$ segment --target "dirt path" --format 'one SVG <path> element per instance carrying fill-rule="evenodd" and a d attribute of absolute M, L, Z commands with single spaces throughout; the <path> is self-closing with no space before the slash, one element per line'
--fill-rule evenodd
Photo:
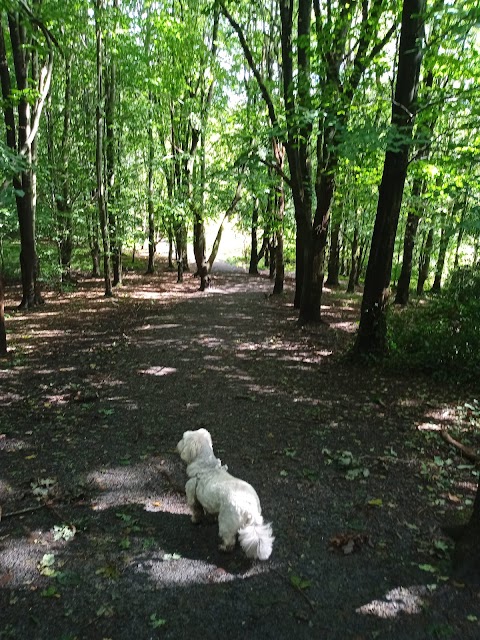
<path fill-rule="evenodd" d="M 26 316 L 15 313 L 8 321 L 13 358 L 0 366 L 0 603 L 0 638 L 145 640 L 151 638 L 286 638 L 368 639 L 479 638 L 480 594 L 447 579 L 449 546 L 438 524 L 460 511 L 473 496 L 475 481 L 471 470 L 431 430 L 456 418 L 453 410 L 470 398 L 419 379 L 397 380 L 375 369 L 352 368 L 341 356 L 356 326 L 358 301 L 326 291 L 324 317 L 330 323 L 303 331 L 296 326 L 290 283 L 281 299 L 269 297 L 271 282 L 236 272 L 217 272 L 211 288 L 199 295 L 195 279 L 177 285 L 173 274 L 167 272 L 148 278 L 130 273 L 122 290 L 112 301 L 102 298 L 101 283 L 82 280 L 74 294 L 49 294 L 47 306 Z M 191 526 L 183 494 L 183 467 L 173 449 L 184 430 L 199 427 L 210 429 L 217 454 L 233 473 L 251 482 L 259 492 L 265 517 L 272 522 L 276 538 L 273 555 L 266 563 L 250 564 L 238 549 L 230 556 L 218 552 L 215 523 Z"/>

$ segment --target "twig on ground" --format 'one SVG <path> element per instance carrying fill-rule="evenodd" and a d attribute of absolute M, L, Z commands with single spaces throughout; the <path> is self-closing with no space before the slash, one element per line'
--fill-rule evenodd
<path fill-rule="evenodd" d="M 25 514 L 31 512 L 39 510 L 47 506 L 47 505 L 48 504 L 45 503 L 41 504 L 15 511 L 7 513 L 1 514 L 1 509 L 0 512 L 0 520 L 1 520 L 3 516 L 3 519 L 10 517 L 13 517 Z"/>
<path fill-rule="evenodd" d="M 440 435 L 445 442 L 458 449 L 461 451 L 465 458 L 476 464 L 480 464 L 480 456 L 472 449 L 461 443 L 453 438 L 446 430 L 441 430 Z"/>

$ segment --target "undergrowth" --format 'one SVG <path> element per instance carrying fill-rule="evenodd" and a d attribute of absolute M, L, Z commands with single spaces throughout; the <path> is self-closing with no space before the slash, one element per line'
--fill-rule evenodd
<path fill-rule="evenodd" d="M 441 293 L 401 310 L 392 309 L 388 321 L 389 330 L 390 364 L 395 368 L 425 372 L 439 379 L 472 382 L 480 377 L 480 266 L 460 268 L 453 272 Z"/>

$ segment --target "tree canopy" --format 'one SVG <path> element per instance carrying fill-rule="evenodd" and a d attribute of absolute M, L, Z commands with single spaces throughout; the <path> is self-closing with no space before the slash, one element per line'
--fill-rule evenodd
<path fill-rule="evenodd" d="M 397 286 L 396 302 L 406 304 L 410 291 L 439 290 L 451 268 L 477 263 L 479 242 L 478 171 L 479 11 L 476 2 L 439 0 L 412 9 L 412 15 L 421 14 L 422 38 L 417 43 L 422 62 L 416 71 L 402 66 L 401 19 L 409 2 L 305 0 L 231 3 L 224 0 L 68 0 L 60 5 L 52 0 L 10 0 L 3 2 L 0 17 L 0 59 L 3 115 L 0 160 L 3 178 L 0 196 L 0 236 L 12 241 L 20 231 L 23 307 L 41 303 L 38 252 L 43 272 L 68 280 L 75 255 L 86 249 L 90 253 L 92 273 L 104 273 L 106 296 L 121 282 L 123 250 L 147 243 L 149 252 L 148 272 L 153 273 L 158 240 L 169 240 L 169 261 L 189 270 L 188 249 L 190 242 L 203 289 L 219 244 L 207 247 L 204 224 L 236 216 L 239 227 L 252 234 L 251 271 L 257 272 L 258 256 L 271 253 L 276 294 L 282 292 L 285 260 L 296 276 L 295 306 L 301 323 L 320 321 L 323 280 L 336 287 L 344 275 L 351 291 L 365 276 L 375 222 L 384 156 L 403 150 L 405 182 L 398 199 L 398 223 L 389 235 L 386 260 L 391 263 L 381 288 L 387 302 L 391 285 Z M 416 75 L 416 96 L 402 97 L 397 87 L 402 73 Z M 391 110 L 406 122 L 390 121 Z M 379 232 L 380 247 L 386 242 L 384 232 Z"/>

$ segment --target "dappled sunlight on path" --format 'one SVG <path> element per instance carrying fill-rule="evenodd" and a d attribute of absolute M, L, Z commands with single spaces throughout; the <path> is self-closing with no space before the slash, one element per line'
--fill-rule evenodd
<path fill-rule="evenodd" d="M 166 617 L 165 637 L 179 638 L 187 628 L 202 629 L 202 637 L 303 638 L 385 638 L 424 640 L 423 627 L 453 624 L 457 637 L 474 638 L 478 628 L 462 614 L 451 623 L 449 611 L 474 606 L 476 596 L 442 582 L 449 550 L 437 523 L 441 517 L 461 515 L 476 486 L 472 468 L 460 463 L 438 438 L 438 429 L 457 421 L 458 398 L 424 380 L 395 378 L 376 367 L 354 367 L 344 359 L 358 320 L 359 297 L 325 289 L 322 324 L 300 328 L 292 305 L 293 283 L 287 280 L 283 296 L 271 296 L 272 283 L 265 277 L 253 278 L 241 272 L 215 273 L 212 286 L 200 294 L 197 280 L 188 275 L 178 284 L 174 272 L 160 272 L 150 277 L 129 273 L 113 299 L 103 298 L 101 281 L 80 280 L 74 293 L 47 293 L 47 304 L 31 313 L 12 312 L 8 319 L 10 358 L 0 364 L 0 608 L 18 621 L 18 637 L 90 639 L 93 627 L 101 638 L 150 638 L 153 621 Z M 216 523 L 192 525 L 184 494 L 184 469 L 174 449 L 184 430 L 206 426 L 212 434 L 216 452 L 232 473 L 249 481 L 259 493 L 265 518 L 272 522 L 275 538 L 273 555 L 267 563 L 249 563 L 238 549 L 232 554 L 219 553 Z M 368 541 L 336 548 L 331 540 Z M 35 621 L 48 618 L 48 629 L 40 635 Z"/>

